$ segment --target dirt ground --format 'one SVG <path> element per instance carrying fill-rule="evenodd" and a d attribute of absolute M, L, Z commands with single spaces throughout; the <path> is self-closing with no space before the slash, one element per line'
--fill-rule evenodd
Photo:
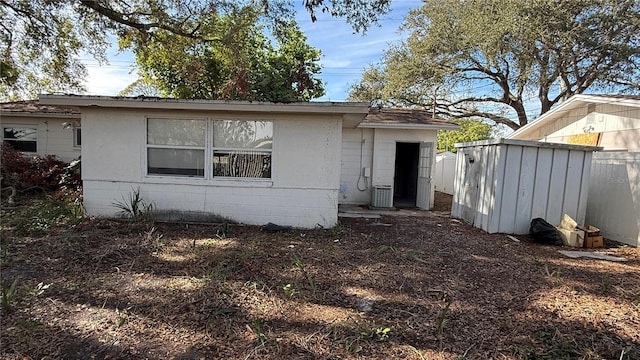
<path fill-rule="evenodd" d="M 449 217 L 446 199 L 439 195 L 437 210 L 417 217 L 384 216 L 379 219 L 342 219 L 335 228 L 269 233 L 259 227 L 235 225 L 198 225 L 89 220 L 40 233 L 3 238 L 2 259 L 1 359 L 377 359 L 640 359 L 640 250 L 621 246 L 599 250 L 628 259 L 624 262 L 565 258 L 557 247 L 535 244 L 526 236 L 518 236 L 518 243 L 501 234 L 490 235 Z"/>

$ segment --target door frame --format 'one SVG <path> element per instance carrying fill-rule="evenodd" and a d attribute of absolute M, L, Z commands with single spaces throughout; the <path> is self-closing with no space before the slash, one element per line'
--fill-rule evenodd
<path fill-rule="evenodd" d="M 421 209 L 427 210 L 431 210 L 431 189 L 434 158 L 434 142 L 420 142 L 418 168 L 418 182 L 416 198 L 416 206 Z"/>
<path fill-rule="evenodd" d="M 394 162 L 397 168 L 398 144 L 409 144 L 416 145 L 417 155 L 417 164 L 411 166 L 417 166 L 415 183 L 415 198 L 412 199 L 413 204 L 418 208 L 426 210 L 431 210 L 431 203 L 432 177 L 434 161 L 434 151 L 435 143 L 433 142 L 415 141 L 396 141 L 396 152 L 394 158 Z M 397 185 L 396 180 L 397 170 L 394 166 L 394 178 L 393 182 L 394 196 L 394 206 L 396 206 L 395 201 L 395 190 Z M 409 172 L 409 170 L 404 171 Z"/>

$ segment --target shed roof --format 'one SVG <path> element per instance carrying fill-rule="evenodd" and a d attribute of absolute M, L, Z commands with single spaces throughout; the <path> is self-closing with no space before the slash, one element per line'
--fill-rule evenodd
<path fill-rule="evenodd" d="M 41 104 L 38 100 L 26 100 L 22 101 L 6 102 L 0 104 L 0 113 L 4 114 L 8 114 L 22 116 L 31 115 L 60 116 L 78 118 L 80 117 L 80 112 L 75 108 L 52 105 Z"/>
<path fill-rule="evenodd" d="M 369 113 L 360 124 L 359 127 L 364 128 L 385 128 L 408 129 L 446 129 L 455 130 L 460 128 L 458 124 L 442 119 L 433 117 L 430 111 L 414 109 L 386 108 L 371 108 Z"/>
<path fill-rule="evenodd" d="M 500 139 L 493 139 L 470 142 L 462 143 L 456 143 L 455 147 L 460 149 L 470 147 L 474 147 L 498 145 L 513 145 L 527 147 L 560 149 L 584 151 L 599 151 L 604 149 L 602 147 L 578 145 L 569 144 L 522 140 L 498 138 Z"/>

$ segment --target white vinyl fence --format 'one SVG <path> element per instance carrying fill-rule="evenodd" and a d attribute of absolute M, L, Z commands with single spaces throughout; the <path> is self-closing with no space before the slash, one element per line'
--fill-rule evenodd
<path fill-rule="evenodd" d="M 444 152 L 436 155 L 436 162 L 434 174 L 435 179 L 434 180 L 435 190 L 438 191 L 453 195 L 454 178 L 456 163 L 456 155 L 451 152 Z"/>
<path fill-rule="evenodd" d="M 587 207 L 586 220 L 587 224 L 599 227 L 604 237 L 637 247 L 640 243 L 640 152 L 629 153 L 625 152 L 596 152 L 593 157 Z"/>

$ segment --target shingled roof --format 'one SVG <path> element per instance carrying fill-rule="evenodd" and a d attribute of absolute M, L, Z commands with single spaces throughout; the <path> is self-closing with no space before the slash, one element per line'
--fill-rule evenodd
<path fill-rule="evenodd" d="M 414 109 L 388 108 L 371 108 L 368 114 L 358 127 L 375 127 L 379 128 L 383 127 L 402 128 L 415 128 L 450 129 L 452 130 L 459 129 L 459 125 L 443 119 L 433 117 L 430 111 Z"/>
<path fill-rule="evenodd" d="M 81 116 L 79 110 L 72 108 L 50 105 L 46 105 L 40 104 L 38 100 L 27 100 L 21 101 L 0 103 L 0 112 L 5 113 L 25 115 L 25 114 L 54 115 L 77 117 Z"/>

